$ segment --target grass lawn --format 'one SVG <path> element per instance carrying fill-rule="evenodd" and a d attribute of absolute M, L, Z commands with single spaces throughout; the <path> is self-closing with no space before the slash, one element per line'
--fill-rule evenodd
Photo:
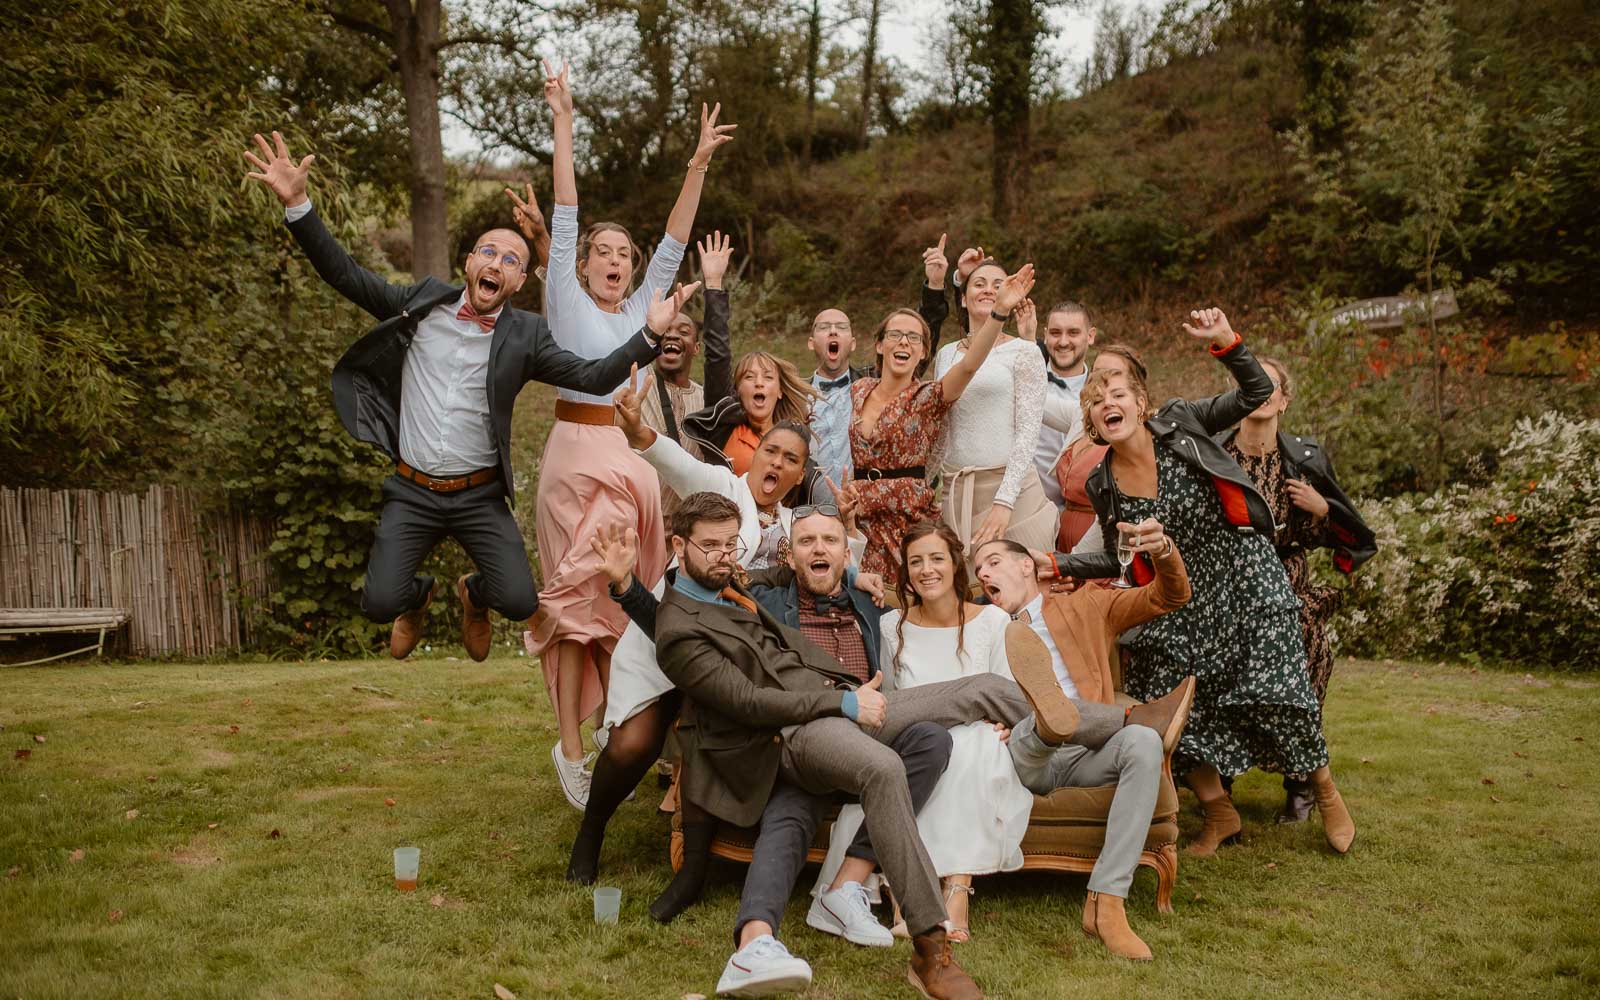
<path fill-rule="evenodd" d="M 0 672 L 0 997 L 490 997 L 497 982 L 523 997 L 672 997 L 711 992 L 727 954 L 742 868 L 721 864 L 705 901 L 669 928 L 652 923 L 644 907 L 667 880 L 665 828 L 652 778 L 612 824 L 602 879 L 624 890 L 621 925 L 595 927 L 589 892 L 561 881 L 578 814 L 563 802 L 547 756 L 556 728 L 527 659 L 484 662 L 149 665 L 77 663 Z M 1361 831 L 1349 858 L 1329 854 L 1316 823 L 1283 829 L 1270 823 L 1280 797 L 1275 778 L 1253 773 L 1235 786 L 1247 839 L 1211 861 L 1182 861 L 1174 916 L 1156 917 L 1152 874 L 1138 876 L 1129 910 L 1158 959 L 1142 967 L 1112 959 L 1078 930 L 1085 879 L 1053 875 L 980 878 L 973 905 L 975 940 L 958 953 L 991 997 L 1136 996 L 1594 996 L 1600 988 L 1600 885 L 1587 858 L 1600 825 L 1600 683 L 1569 676 L 1524 676 L 1454 667 L 1347 662 L 1335 677 L 1329 723 L 1336 773 Z M 804 927 L 803 893 L 796 893 L 783 930 L 791 949 L 814 964 L 813 998 L 906 997 L 907 948 L 862 950 Z M 390 850 L 403 843 L 422 847 L 421 889 L 406 895 L 391 886 Z"/>

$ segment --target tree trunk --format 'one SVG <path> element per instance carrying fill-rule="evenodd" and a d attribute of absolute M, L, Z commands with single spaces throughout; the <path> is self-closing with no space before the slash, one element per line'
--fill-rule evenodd
<path fill-rule="evenodd" d="M 417 280 L 430 275 L 448 281 L 451 275 L 448 246 L 446 165 L 444 157 L 439 103 L 440 83 L 438 50 L 441 27 L 440 0 L 393 0 L 385 0 L 406 104 L 411 174 L 412 274 Z"/>
<path fill-rule="evenodd" d="M 812 161 L 812 151 L 815 128 L 815 116 L 817 81 L 819 71 L 821 26 L 820 21 L 820 0 L 812 0 L 808 17 L 806 79 L 806 114 L 801 159 L 804 166 L 809 167 Z"/>
<path fill-rule="evenodd" d="M 994 0 L 989 4 L 987 31 L 987 57 L 991 78 L 989 102 L 993 141 L 992 170 L 992 216 L 1001 225 L 1013 224 L 1027 196 L 1027 168 L 1030 158 L 1030 102 L 1032 58 L 1040 25 L 1034 9 L 1034 0 Z"/>
<path fill-rule="evenodd" d="M 673 89 L 673 55 L 675 25 L 669 0 L 643 0 L 638 6 L 636 17 L 640 54 L 650 85 L 649 114 L 656 127 L 656 154 L 651 173 L 677 173 L 668 157 L 673 121 L 674 94 Z"/>
<path fill-rule="evenodd" d="M 871 0 L 866 42 L 863 58 L 861 108 L 858 142 L 863 149 L 868 143 L 868 128 L 871 117 L 871 108 L 881 6 L 880 0 Z"/>

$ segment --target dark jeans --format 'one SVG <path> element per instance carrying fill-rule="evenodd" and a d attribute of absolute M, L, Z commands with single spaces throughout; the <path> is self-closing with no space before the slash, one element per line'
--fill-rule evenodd
<path fill-rule="evenodd" d="M 362 612 L 374 622 L 388 622 L 421 606 L 434 582 L 432 576 L 416 575 L 421 562 L 444 537 L 451 536 L 459 542 L 478 570 L 466 584 L 475 605 L 494 609 L 509 620 L 523 620 L 533 615 L 539 602 L 521 534 L 508 505 L 502 483 L 497 481 L 452 493 L 438 493 L 393 474 L 382 484 L 383 508 L 369 557 L 361 604 Z"/>
<path fill-rule="evenodd" d="M 768 923 L 776 934 L 786 905 L 825 812 L 838 797 L 811 793 L 780 776 L 765 808 L 744 885 L 734 931 L 735 949 L 744 925 L 755 919 Z M 948 728 L 932 722 L 919 722 L 906 727 L 888 745 L 901 758 L 913 810 L 921 810 L 948 765 L 953 743 Z M 870 812 L 846 853 L 854 857 L 876 861 L 869 834 L 873 818 Z M 890 836 L 905 831 L 888 830 Z"/>

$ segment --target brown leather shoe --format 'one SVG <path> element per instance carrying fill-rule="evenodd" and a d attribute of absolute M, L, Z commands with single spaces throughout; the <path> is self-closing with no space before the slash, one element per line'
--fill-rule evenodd
<path fill-rule="evenodd" d="M 1015 680 L 1034 709 L 1036 733 L 1047 743 L 1057 745 L 1071 741 L 1081 718 L 1076 708 L 1063 692 L 1054 672 L 1053 660 L 1048 648 L 1026 623 L 1014 621 L 1007 626 L 1005 641 L 1008 662 Z"/>
<path fill-rule="evenodd" d="M 938 927 L 912 938 L 914 953 L 908 968 L 907 979 L 924 997 L 933 1000 L 982 1000 L 984 994 L 970 977 L 955 961 L 943 927 Z"/>
<path fill-rule="evenodd" d="M 1333 781 L 1329 767 L 1325 765 L 1312 773 L 1311 778 L 1317 808 L 1321 816 L 1327 841 L 1334 850 L 1342 854 L 1348 852 L 1355 836 L 1355 825 Z"/>
<path fill-rule="evenodd" d="M 437 590 L 437 581 L 435 580 L 421 606 L 413 610 L 402 614 L 393 623 L 390 640 L 390 653 L 394 659 L 404 659 L 412 652 L 420 640 L 425 613 L 432 601 Z"/>
<path fill-rule="evenodd" d="M 467 586 L 468 575 L 463 575 L 457 580 L 456 588 L 463 610 L 463 626 L 462 641 L 468 655 L 475 661 L 486 660 L 492 640 L 492 630 L 487 609 L 476 606 L 471 599 Z"/>
<path fill-rule="evenodd" d="M 1133 932 L 1127 921 L 1123 898 L 1090 891 L 1086 898 L 1082 924 L 1085 935 L 1101 940 L 1113 955 L 1135 961 L 1150 961 L 1154 957 L 1146 943 Z"/>
<path fill-rule="evenodd" d="M 1155 730 L 1162 738 L 1163 754 L 1170 755 L 1178 743 L 1192 707 L 1197 682 L 1194 675 L 1189 675 L 1169 694 L 1153 701 L 1134 706 L 1128 710 L 1124 725 L 1142 725 Z"/>
<path fill-rule="evenodd" d="M 1236 841 L 1242 828 L 1242 823 L 1229 795 L 1224 794 L 1210 800 L 1200 800 L 1205 813 L 1205 821 L 1200 833 L 1185 849 L 1185 853 L 1197 857 L 1212 857 L 1220 845 Z"/>

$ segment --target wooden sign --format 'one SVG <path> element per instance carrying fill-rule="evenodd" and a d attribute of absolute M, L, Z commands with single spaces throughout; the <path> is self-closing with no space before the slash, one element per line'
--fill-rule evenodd
<path fill-rule="evenodd" d="M 1347 323 L 1356 323 L 1370 329 L 1378 329 L 1399 327 L 1424 315 L 1424 296 L 1389 296 L 1353 302 L 1311 322 L 1308 326 L 1308 333 L 1314 333 L 1319 326 L 1336 328 Z M 1453 290 L 1448 288 L 1434 292 L 1431 298 L 1432 318 L 1440 319 L 1459 314 L 1459 307 Z"/>

